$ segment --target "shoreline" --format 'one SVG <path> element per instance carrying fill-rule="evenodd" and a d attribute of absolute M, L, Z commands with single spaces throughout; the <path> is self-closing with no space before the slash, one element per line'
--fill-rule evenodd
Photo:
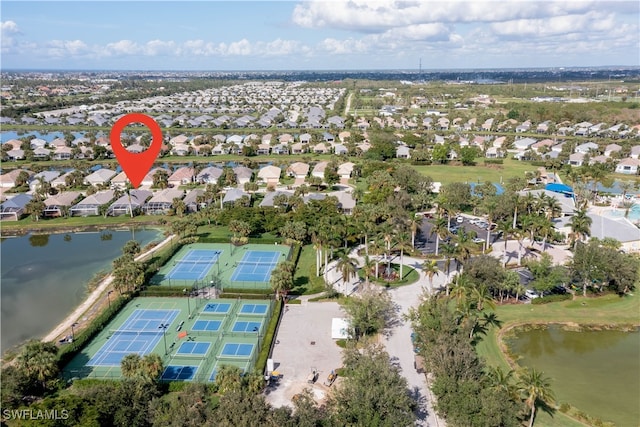
<path fill-rule="evenodd" d="M 85 300 L 70 313 L 52 330 L 39 340 L 46 342 L 52 341 L 56 344 L 60 337 L 66 334 L 71 329 L 71 325 L 76 322 L 101 298 L 113 281 L 113 276 L 110 272 L 104 279 L 102 279 L 96 289 L 89 294 Z M 138 255 L 135 259 L 137 261 L 141 260 L 152 254 L 156 251 L 171 243 L 175 235 L 170 235 L 158 244 L 146 251 Z M 80 325 L 78 332 L 82 330 L 84 325 Z"/>

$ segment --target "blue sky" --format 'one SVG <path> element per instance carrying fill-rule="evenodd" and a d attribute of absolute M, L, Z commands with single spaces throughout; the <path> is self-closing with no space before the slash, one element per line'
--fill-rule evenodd
<path fill-rule="evenodd" d="M 0 5 L 2 69 L 225 70 L 382 69 L 417 69 L 421 58 L 423 69 L 464 68 L 496 68 L 640 65 L 640 1 L 541 0 L 407 1 L 384 0 L 282 1 L 150 1 L 136 2 L 114 1 L 3 1 Z"/>

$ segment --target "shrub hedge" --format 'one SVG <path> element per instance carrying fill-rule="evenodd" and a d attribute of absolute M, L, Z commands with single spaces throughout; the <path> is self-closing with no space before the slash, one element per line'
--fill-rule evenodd
<path fill-rule="evenodd" d="M 555 294 L 538 298 L 533 299 L 531 302 L 533 304 L 544 304 L 554 302 L 562 301 L 572 299 L 572 295 L 568 293 L 566 294 Z"/>
<path fill-rule="evenodd" d="M 264 338 L 262 346 L 255 365 L 255 371 L 261 374 L 265 372 L 267 361 L 272 349 L 275 335 L 281 319 L 282 309 L 283 304 L 282 301 L 277 301 Z"/>

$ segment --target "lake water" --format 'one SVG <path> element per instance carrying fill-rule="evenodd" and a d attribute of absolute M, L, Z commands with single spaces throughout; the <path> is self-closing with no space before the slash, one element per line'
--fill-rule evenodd
<path fill-rule="evenodd" d="M 610 331 L 568 331 L 557 325 L 552 325 L 547 328 L 517 332 L 516 336 L 507 340 L 510 349 L 514 354 L 523 356 L 518 362 L 521 366 L 533 367 L 541 371 L 552 380 L 551 385 L 558 403 L 566 402 L 588 414 L 604 420 L 613 422 L 618 426 L 640 426 L 640 329 L 634 332 Z"/>
<path fill-rule="evenodd" d="M 97 272 L 109 270 L 111 266 L 111 261 L 122 254 L 121 250 L 125 243 L 134 238 L 143 246 L 155 240 L 159 241 L 162 237 L 158 230 L 131 230 L 129 231 L 105 231 L 101 232 L 40 235 L 32 235 L 1 239 L 0 250 L 1 268 L 0 272 L 1 286 L 0 318 L 1 322 L 1 351 L 3 352 L 31 338 L 40 338 L 48 333 L 70 313 L 87 296 L 87 284 Z"/>

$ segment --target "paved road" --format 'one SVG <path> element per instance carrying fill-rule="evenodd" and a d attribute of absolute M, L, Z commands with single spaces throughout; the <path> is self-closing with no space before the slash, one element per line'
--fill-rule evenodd
<path fill-rule="evenodd" d="M 408 313 L 409 309 L 420 304 L 423 293 L 432 291 L 429 280 L 420 267 L 424 260 L 410 257 L 404 257 L 404 264 L 417 269 L 419 273 L 419 280 L 413 284 L 389 290 L 392 299 L 397 305 L 400 320 L 390 329 L 384 341 L 387 350 L 393 361 L 397 363 L 401 370 L 401 374 L 406 378 L 409 387 L 418 404 L 416 425 L 435 427 L 445 427 L 445 422 L 437 416 L 432 406 L 433 398 L 427 385 L 425 375 L 417 373 L 414 367 L 414 354 L 410 336 L 411 332 L 411 326 L 409 322 L 403 320 L 402 316 Z M 325 274 L 325 279 L 328 283 L 332 283 L 337 290 L 349 294 L 358 291 L 359 279 L 354 279 L 344 285 L 339 273 L 335 268 L 336 262 L 331 262 Z M 433 288 L 437 289 L 444 286 L 446 278 L 443 272 L 433 278 Z M 363 260 L 356 256 L 357 249 L 352 252 L 351 256 L 361 264 Z M 393 262 L 400 262 L 396 258 Z"/>

